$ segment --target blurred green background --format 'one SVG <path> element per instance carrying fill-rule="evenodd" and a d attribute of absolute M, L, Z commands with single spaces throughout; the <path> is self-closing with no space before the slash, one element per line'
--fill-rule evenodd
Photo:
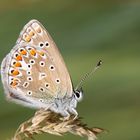
<path fill-rule="evenodd" d="M 94 76 L 89 78 L 84 85 L 84 100 L 78 104 L 78 109 L 79 115 L 83 117 L 83 121 L 91 126 L 97 126 L 109 130 L 109 134 L 103 134 L 99 136 L 99 140 L 140 140 L 140 59 L 140 1 L 119 0 L 115 1 L 107 0 L 57 0 L 59 1 L 51 0 L 0 0 L 0 62 L 10 50 L 11 50 L 15 43 L 20 31 L 27 22 L 32 19 L 37 19 L 47 28 L 60 50 L 63 56 L 73 80 L 75 86 L 78 83 L 82 75 L 89 71 L 96 63 L 100 58 L 104 62 L 102 66 Z M 11 138 L 21 122 L 25 121 L 33 115 L 35 111 L 29 108 L 26 108 L 16 104 L 7 102 L 4 97 L 2 85 L 0 83 L 0 140 L 6 140 Z M 54 136 L 49 134 L 47 135 L 41 135 L 34 138 L 41 140 L 49 139 L 58 140 L 81 140 L 79 136 L 74 136 L 69 134 L 63 137 Z"/>

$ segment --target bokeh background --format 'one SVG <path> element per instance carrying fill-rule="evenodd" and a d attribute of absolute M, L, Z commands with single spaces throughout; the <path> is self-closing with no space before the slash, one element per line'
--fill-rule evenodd
<path fill-rule="evenodd" d="M 11 50 L 15 43 L 20 31 L 27 22 L 32 19 L 37 19 L 47 28 L 60 50 L 63 56 L 73 80 L 74 86 L 78 83 L 82 75 L 89 71 L 96 63 L 100 58 L 104 62 L 102 66 L 95 75 L 90 77 L 85 83 L 83 87 L 84 89 L 84 100 L 78 104 L 78 109 L 79 115 L 83 117 L 83 121 L 91 126 L 97 126 L 109 130 L 109 134 L 103 134 L 99 136 L 99 140 L 140 140 L 140 60 L 140 1 L 118 0 L 114 1 L 110 0 L 61 0 L 57 1 L 53 0 L 0 0 L 0 62 L 10 50 Z M 36 111 L 16 104 L 7 102 L 4 97 L 2 85 L 0 83 L 0 140 L 6 140 L 12 137 L 19 124 L 31 117 L 34 113 Z M 41 140 L 49 139 L 58 140 L 82 140 L 78 136 L 74 136 L 69 134 L 62 137 L 54 136 L 49 134 L 47 135 L 41 135 L 34 138 Z"/>

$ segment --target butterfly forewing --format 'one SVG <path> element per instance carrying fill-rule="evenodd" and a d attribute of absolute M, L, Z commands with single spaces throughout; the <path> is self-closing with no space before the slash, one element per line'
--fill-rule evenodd
<path fill-rule="evenodd" d="M 57 48 L 56 45 L 49 34 L 41 24 L 36 20 L 31 20 L 22 30 L 18 39 L 16 45 L 11 51 L 6 58 L 5 66 L 3 66 L 3 70 L 6 69 L 5 73 L 9 74 L 4 76 L 7 78 L 7 84 L 15 91 L 20 94 L 22 94 L 23 97 L 26 96 L 41 100 L 41 101 L 45 99 L 47 100 L 55 98 L 58 98 L 71 97 L 73 92 L 71 80 L 69 74 L 62 57 Z"/>

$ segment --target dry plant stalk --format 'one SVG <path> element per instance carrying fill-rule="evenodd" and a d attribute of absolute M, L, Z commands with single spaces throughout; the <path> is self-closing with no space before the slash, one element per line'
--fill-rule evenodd
<path fill-rule="evenodd" d="M 35 139 L 32 137 L 37 134 L 48 133 L 56 135 L 61 136 L 66 133 L 69 132 L 76 135 L 83 136 L 87 136 L 88 138 L 88 140 L 94 140 L 96 139 L 96 135 L 99 134 L 104 131 L 103 129 L 99 128 L 88 128 L 87 125 L 82 123 L 80 119 L 81 118 L 74 119 L 73 120 L 74 116 L 72 116 L 68 119 L 70 120 L 62 120 L 62 116 L 51 111 L 42 109 L 42 110 L 37 111 L 34 116 L 30 119 L 21 124 L 17 130 L 13 139 L 12 137 L 12 140 L 24 140 L 27 138 Z"/>

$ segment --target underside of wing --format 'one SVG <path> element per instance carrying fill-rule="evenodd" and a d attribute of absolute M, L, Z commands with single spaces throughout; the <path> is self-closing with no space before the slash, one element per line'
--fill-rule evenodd
<path fill-rule="evenodd" d="M 15 48 L 13 50 L 23 57 L 24 61 L 27 65 L 30 64 L 31 60 L 35 61 L 35 64 L 31 64 L 32 68 L 31 69 L 32 73 L 33 83 L 30 87 L 35 89 L 37 94 L 37 90 L 41 91 L 42 90 L 48 86 L 48 90 L 42 96 L 46 96 L 50 95 L 56 98 L 70 97 L 72 96 L 73 90 L 70 76 L 66 67 L 63 59 L 56 45 L 51 37 L 44 27 L 41 24 L 41 23 L 36 20 L 32 20 L 28 23 L 27 23 L 20 34 L 18 41 L 17 39 L 17 44 Z M 27 52 L 27 57 L 23 54 L 19 52 Z M 27 70 L 23 70 L 23 75 L 27 74 Z M 36 89 L 36 88 L 35 84 L 39 84 L 41 85 L 36 87 L 40 88 L 41 89 Z M 15 53 L 12 54 L 15 55 Z M 35 95 L 38 96 L 38 95 L 39 94 Z"/>

